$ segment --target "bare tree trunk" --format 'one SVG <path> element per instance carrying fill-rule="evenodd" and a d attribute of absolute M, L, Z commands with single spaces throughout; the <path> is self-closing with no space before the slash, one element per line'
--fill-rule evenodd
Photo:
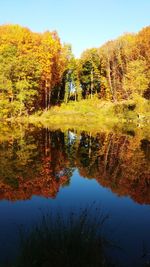
<path fill-rule="evenodd" d="M 114 102 L 116 102 L 116 98 L 114 92 L 111 79 L 111 75 L 110 66 L 110 62 L 108 58 L 108 65 L 107 70 L 108 78 L 110 89 L 112 96 Z"/>
<path fill-rule="evenodd" d="M 75 88 L 75 103 L 77 100 L 77 92 Z"/>
<path fill-rule="evenodd" d="M 93 81 L 93 68 L 91 71 L 91 97 L 92 99 L 93 88 L 94 90 Z"/>
<path fill-rule="evenodd" d="M 48 108 L 50 108 L 51 102 L 51 89 L 49 87 L 48 100 Z"/>
<path fill-rule="evenodd" d="M 58 105 L 60 98 L 60 87 L 59 87 L 57 96 L 57 100 L 56 102 Z"/>

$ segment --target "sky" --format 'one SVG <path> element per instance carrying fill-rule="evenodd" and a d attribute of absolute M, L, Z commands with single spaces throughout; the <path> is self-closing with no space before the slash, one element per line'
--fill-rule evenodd
<path fill-rule="evenodd" d="M 72 50 L 76 57 L 80 56 L 82 52 L 88 48 L 99 47 L 107 41 L 114 39 L 125 33 L 130 32 L 135 33 L 144 27 L 150 25 L 150 0 L 0 0 L 0 24 L 6 24 L 10 23 L 25 26 L 36 32 L 42 32 L 48 30 L 52 31 L 56 29 L 63 43 L 70 43 L 72 46 Z"/>

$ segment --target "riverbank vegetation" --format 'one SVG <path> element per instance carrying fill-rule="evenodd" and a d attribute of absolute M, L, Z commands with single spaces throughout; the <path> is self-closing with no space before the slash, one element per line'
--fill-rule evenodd
<path fill-rule="evenodd" d="M 47 120 L 50 115 L 51 120 L 54 120 L 60 116 L 60 121 L 65 117 L 79 120 L 85 116 L 87 120 L 91 119 L 96 122 L 103 117 L 107 118 L 111 117 L 115 118 L 148 120 L 149 110 L 150 88 L 150 27 L 146 27 L 136 34 L 125 34 L 115 40 L 109 41 L 99 48 L 94 48 L 84 51 L 79 59 L 76 59 L 72 53 L 70 45 L 62 44 L 56 31 L 52 32 L 35 33 L 26 28 L 16 25 L 2 25 L 0 28 L 0 118 L 4 119 L 28 116 L 34 113 L 44 113 L 41 118 Z M 53 105 L 54 108 L 46 113 Z M 78 102 L 75 106 L 74 102 Z"/>
<path fill-rule="evenodd" d="M 99 207 L 93 207 L 93 204 L 85 208 L 81 208 L 79 211 L 75 210 L 71 211 L 66 215 L 61 212 L 49 213 L 43 214 L 42 217 L 36 225 L 29 230 L 24 228 L 20 228 L 20 247 L 18 255 L 12 264 L 1 265 L 1 267 L 55 267 L 61 266 L 68 267 L 114 267 L 129 266 L 127 262 L 121 263 L 119 257 L 115 260 L 112 256 L 112 251 L 118 252 L 119 250 L 123 254 L 125 254 L 117 242 L 113 240 L 115 234 L 109 229 L 110 225 L 106 221 L 110 220 L 109 216 L 103 214 Z M 150 267 L 149 259 L 146 248 L 141 248 L 141 256 L 137 257 L 137 261 L 135 261 L 136 266 L 143 267 Z M 108 236 L 108 231 L 109 233 L 109 239 Z"/>
<path fill-rule="evenodd" d="M 75 211 L 75 210 L 64 216 L 64 215 L 60 213 L 52 214 L 48 213 L 43 215 L 41 221 L 26 235 L 22 232 L 20 255 L 17 261 L 15 266 L 22 267 L 26 266 L 31 267 L 35 266 L 36 267 L 49 266 L 56 267 L 60 266 L 71 267 L 69 266 L 76 267 L 80 266 L 82 267 L 87 266 L 91 267 L 95 266 L 104 266 L 102 267 L 114 266 L 110 261 L 108 255 L 106 255 L 106 248 L 109 247 L 115 246 L 111 241 L 106 239 L 104 232 L 105 228 L 105 222 L 108 217 L 103 215 L 99 208 L 93 208 L 91 204 L 91 206 L 84 209 L 80 209 L 80 211 Z"/>
<path fill-rule="evenodd" d="M 53 107 L 47 111 L 42 112 L 40 111 L 28 117 L 26 117 L 26 121 L 35 124 L 39 122 L 43 125 L 49 124 L 53 127 L 58 127 L 62 123 L 71 127 L 75 127 L 79 126 L 83 127 L 87 130 L 87 125 L 97 129 L 101 127 L 112 128 L 119 123 L 121 129 L 126 122 L 129 123 L 135 124 L 135 128 L 138 124 L 141 128 L 142 125 L 148 125 L 150 120 L 150 105 L 148 100 L 138 97 L 138 99 L 130 100 L 125 100 L 114 103 L 107 101 L 100 100 L 96 98 L 87 100 L 82 100 L 79 102 L 72 102 L 72 101 L 67 104 L 62 104 L 61 107 L 57 106 Z M 18 121 L 22 120 L 22 118 L 18 118 Z"/>

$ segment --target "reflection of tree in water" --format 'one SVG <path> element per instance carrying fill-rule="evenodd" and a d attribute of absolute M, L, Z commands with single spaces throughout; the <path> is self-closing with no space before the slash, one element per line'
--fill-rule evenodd
<path fill-rule="evenodd" d="M 95 177 L 96 171 L 97 173 L 98 162 L 100 155 L 100 153 L 99 153 L 102 147 L 103 141 L 103 136 L 100 136 L 98 133 L 96 137 L 94 137 L 89 133 L 82 132 L 80 136 L 80 140 L 76 155 L 77 161 L 77 166 L 79 167 L 81 175 L 84 176 L 91 178 Z"/>
<path fill-rule="evenodd" d="M 46 129 L 30 131 L 30 133 L 26 132 L 19 137 L 8 140 L 0 144 L 0 174 L 0 198 L 13 200 L 18 199 L 27 199 L 34 195 L 41 195 L 47 197 L 55 197 L 59 190 L 60 186 L 69 184 L 70 178 L 75 167 L 79 169 L 80 174 L 85 177 L 94 178 L 102 185 L 109 188 L 114 192 L 121 196 L 129 196 L 139 203 L 150 203 L 150 167 L 149 163 L 150 157 L 150 143 L 147 139 L 143 139 L 140 135 L 130 136 L 118 134 L 111 132 L 107 133 L 103 132 L 98 133 L 94 136 L 90 133 L 86 132 L 82 132 L 78 135 L 72 131 L 68 130 L 65 134 L 59 131 L 50 131 Z"/>
<path fill-rule="evenodd" d="M 141 142 L 141 148 L 144 152 L 146 158 L 150 161 L 150 141 L 146 139 L 142 139 Z"/>
<path fill-rule="evenodd" d="M 3 199 L 4 198 L 12 200 L 23 199 L 27 199 L 35 195 L 41 195 L 47 197 L 55 197 L 61 185 L 68 185 L 70 177 L 72 173 L 68 166 L 65 150 L 64 138 L 64 134 L 59 131 L 54 132 L 50 132 L 46 129 L 43 130 L 25 135 L 19 139 L 14 139 L 11 143 L 8 141 L 0 145 L 0 164 L 2 167 L 0 170 L 0 198 Z"/>
<path fill-rule="evenodd" d="M 141 141 L 139 136 L 131 137 L 123 135 L 119 135 L 112 133 L 102 133 L 97 135 L 94 139 L 89 135 L 85 134 L 81 134 L 81 138 L 79 148 L 77 152 L 78 162 L 78 167 L 81 175 L 91 178 L 95 178 L 101 185 L 108 187 L 114 192 L 121 196 L 128 195 L 136 201 L 140 203 L 150 203 L 150 174 L 149 155 L 150 151 L 148 151 L 149 141 Z M 140 145 L 144 143 L 143 147 Z"/>

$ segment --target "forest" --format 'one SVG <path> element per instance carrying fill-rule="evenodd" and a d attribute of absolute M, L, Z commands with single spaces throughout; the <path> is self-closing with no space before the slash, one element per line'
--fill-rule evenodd
<path fill-rule="evenodd" d="M 80 58 L 75 58 L 70 44 L 62 44 L 60 39 L 56 31 L 51 32 L 37 33 L 33 32 L 27 28 L 17 25 L 2 25 L 0 28 L 0 119 L 4 119 L 29 115 L 39 111 L 47 110 L 53 106 L 59 106 L 63 103 L 68 104 L 68 102 L 75 101 L 79 102 L 83 100 L 95 98 L 105 101 L 116 103 L 128 100 L 137 100 L 148 105 L 150 97 L 150 26 L 144 28 L 136 34 L 132 33 L 126 33 L 115 40 L 111 40 L 100 47 L 88 49 L 83 52 Z M 134 104 L 128 108 L 134 109 Z"/>

